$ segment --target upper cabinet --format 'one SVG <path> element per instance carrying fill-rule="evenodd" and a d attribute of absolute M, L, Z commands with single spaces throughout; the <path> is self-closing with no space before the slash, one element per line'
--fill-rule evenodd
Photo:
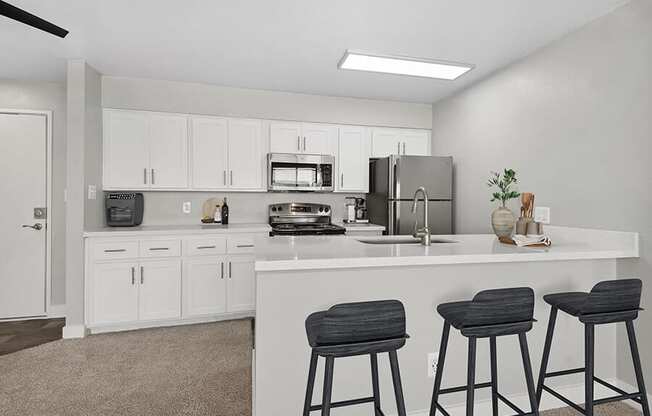
<path fill-rule="evenodd" d="M 103 184 L 105 190 L 188 189 L 188 153 L 187 116 L 115 110 L 104 110 L 103 166 Z"/>
<path fill-rule="evenodd" d="M 328 154 L 335 155 L 335 143 L 337 139 L 337 127 L 332 125 L 288 122 L 270 122 L 270 151 L 274 153 L 313 154 Z"/>
<path fill-rule="evenodd" d="M 369 168 L 370 146 L 370 133 L 368 128 L 355 126 L 340 126 L 339 131 L 337 167 L 338 174 L 335 186 L 335 191 L 340 192 L 346 192 L 367 193 L 369 186 Z"/>
<path fill-rule="evenodd" d="M 192 189 L 205 190 L 265 191 L 264 171 L 266 151 L 265 141 L 262 136 L 263 130 L 263 122 L 259 120 L 237 119 L 231 119 L 212 117 L 193 117 L 191 119 L 191 143 Z"/>
<path fill-rule="evenodd" d="M 372 135 L 372 158 L 378 158 L 385 157 L 393 154 L 406 155 L 427 156 L 431 156 L 431 134 L 429 130 L 416 130 L 404 129 L 382 128 L 374 128 Z"/>

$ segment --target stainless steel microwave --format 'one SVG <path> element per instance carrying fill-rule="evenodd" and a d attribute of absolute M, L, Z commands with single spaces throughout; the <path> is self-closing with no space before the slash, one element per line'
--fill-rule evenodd
<path fill-rule="evenodd" d="M 298 154 L 270 153 L 268 156 L 268 190 L 273 191 L 283 191 L 287 192 L 291 191 L 308 192 L 330 192 L 334 191 L 333 180 L 334 157 L 330 155 Z"/>

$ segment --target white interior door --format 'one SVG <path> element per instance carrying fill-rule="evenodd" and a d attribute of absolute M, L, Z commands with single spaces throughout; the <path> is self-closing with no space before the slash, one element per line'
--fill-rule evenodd
<path fill-rule="evenodd" d="M 219 190 L 227 188 L 228 154 L 228 120 L 219 118 L 193 117 L 191 120 L 191 141 L 192 163 L 192 189 Z"/>
<path fill-rule="evenodd" d="M 229 160 L 229 186 L 233 189 L 244 189 L 248 190 L 264 188 L 263 179 L 263 166 L 265 166 L 265 156 L 262 139 L 262 123 L 258 120 L 249 120 L 231 119 L 229 122 L 229 144 L 228 148 Z"/>
<path fill-rule="evenodd" d="M 153 114 L 150 118 L 149 132 L 150 166 L 150 181 L 152 189 L 178 188 L 188 188 L 188 139 L 187 116 Z"/>
<path fill-rule="evenodd" d="M 34 208 L 46 207 L 47 195 L 47 121 L 45 115 L 16 115 L 0 113 L 0 195 L 5 196 L 3 214 L 0 218 L 0 319 L 45 315 L 46 308 L 46 220 L 34 219 Z"/>

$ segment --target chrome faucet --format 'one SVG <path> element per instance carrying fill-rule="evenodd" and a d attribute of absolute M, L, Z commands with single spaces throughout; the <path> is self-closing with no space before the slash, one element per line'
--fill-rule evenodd
<path fill-rule="evenodd" d="M 423 196 L 424 207 L 423 214 L 423 228 L 418 229 L 418 221 L 419 220 L 415 219 L 414 231 L 413 237 L 421 239 L 421 244 L 425 246 L 431 246 L 431 235 L 428 222 L 428 196 L 426 191 L 424 187 L 419 187 L 414 194 L 414 198 L 412 208 L 412 213 L 416 214 L 417 210 L 418 199 L 418 195 L 420 192 Z"/>

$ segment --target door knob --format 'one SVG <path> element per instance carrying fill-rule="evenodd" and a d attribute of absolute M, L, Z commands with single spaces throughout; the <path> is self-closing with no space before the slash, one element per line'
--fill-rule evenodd
<path fill-rule="evenodd" d="M 35 225 L 22 225 L 23 228 L 31 228 L 35 230 L 41 230 L 43 228 L 42 224 L 38 223 L 33 224 Z"/>

